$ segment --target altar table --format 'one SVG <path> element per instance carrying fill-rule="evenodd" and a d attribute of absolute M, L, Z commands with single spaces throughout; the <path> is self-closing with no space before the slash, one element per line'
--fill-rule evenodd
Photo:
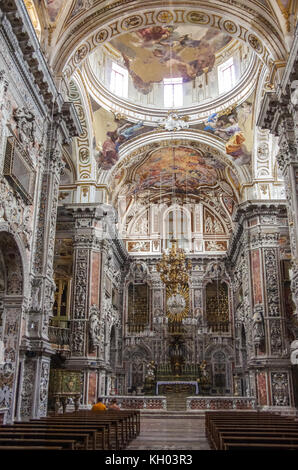
<path fill-rule="evenodd" d="M 158 387 L 161 385 L 179 385 L 183 384 L 190 385 L 194 385 L 196 390 L 196 396 L 199 392 L 198 383 L 195 381 L 158 381 L 156 384 L 156 395 L 158 395 Z"/>

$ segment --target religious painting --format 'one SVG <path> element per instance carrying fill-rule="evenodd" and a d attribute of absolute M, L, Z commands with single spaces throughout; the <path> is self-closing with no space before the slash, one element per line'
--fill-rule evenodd
<path fill-rule="evenodd" d="M 192 80 L 206 72 L 211 71 L 215 63 L 215 54 L 227 45 L 231 40 L 230 36 L 221 32 L 214 28 L 206 28 L 198 26 L 182 25 L 156 25 L 140 29 L 135 32 L 125 34 L 111 41 L 112 46 L 122 54 L 124 64 L 128 71 L 135 87 L 138 91 L 146 95 L 152 91 L 154 83 L 160 83 L 165 78 L 182 78 L 185 83 Z"/>
<path fill-rule="evenodd" d="M 19 141 L 14 137 L 7 137 L 3 174 L 16 191 L 19 193 L 27 204 L 32 204 L 34 195 L 36 173 L 31 161 L 29 152 L 25 151 Z"/>
<path fill-rule="evenodd" d="M 119 148 L 121 144 L 145 132 L 151 131 L 152 128 L 144 125 L 142 121 L 135 123 L 129 121 L 123 116 L 118 114 L 114 114 L 103 109 L 101 109 L 94 114 L 95 118 L 95 133 L 96 137 L 98 154 L 97 155 L 97 159 L 98 165 L 101 170 L 109 170 L 116 164 L 119 159 Z"/>
<path fill-rule="evenodd" d="M 76 16 L 84 6 L 84 0 L 76 0 L 76 2 L 71 13 L 70 18 L 72 18 Z"/>
<path fill-rule="evenodd" d="M 46 2 L 48 10 L 48 14 L 51 22 L 55 22 L 60 10 L 63 5 L 63 0 L 46 0 Z"/>
<path fill-rule="evenodd" d="M 95 372 L 89 372 L 89 378 L 88 376 L 89 381 L 88 386 L 88 403 L 90 404 L 94 404 L 96 401 L 96 395 L 97 381 L 97 377 Z"/>
<path fill-rule="evenodd" d="M 197 151 L 193 149 L 185 147 L 165 147 L 154 151 L 144 163 L 138 169 L 135 175 L 134 182 L 130 185 L 129 194 L 136 194 L 147 190 L 168 191 L 175 191 L 176 194 L 196 193 L 199 187 L 203 185 L 215 185 L 219 179 L 219 169 L 225 168 L 221 163 L 208 156 L 203 156 Z"/>
<path fill-rule="evenodd" d="M 264 373 L 259 373 L 257 376 L 258 392 L 259 400 L 259 404 L 262 406 L 264 406 L 268 404 L 267 401 L 267 385 L 266 374 Z"/>
<path fill-rule="evenodd" d="M 218 113 L 212 113 L 204 124 L 199 126 L 203 130 L 221 138 L 225 141 L 225 149 L 226 153 L 233 161 L 237 166 L 247 165 L 251 162 L 253 143 L 252 120 L 252 101 L 249 99 L 240 105 Z"/>

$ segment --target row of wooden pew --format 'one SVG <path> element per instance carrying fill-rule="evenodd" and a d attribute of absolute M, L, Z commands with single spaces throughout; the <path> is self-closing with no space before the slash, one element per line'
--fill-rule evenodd
<path fill-rule="evenodd" d="M 229 411 L 213 412 L 207 411 L 205 425 L 207 438 L 212 449 L 221 450 L 298 450 L 298 422 L 296 418 L 288 416 L 283 416 L 267 412 L 251 411 Z"/>
<path fill-rule="evenodd" d="M 136 437 L 140 432 L 140 410 L 129 410 L 113 411 L 109 410 L 107 411 L 79 411 L 71 413 L 60 414 L 38 419 L 33 419 L 28 422 L 16 422 L 11 425 L 0 425 L 0 450 L 45 450 L 120 450 L 125 449 L 129 442 Z"/>

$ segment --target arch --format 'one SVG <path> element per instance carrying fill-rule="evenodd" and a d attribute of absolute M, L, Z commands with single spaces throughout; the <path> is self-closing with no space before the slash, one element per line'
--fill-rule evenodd
<path fill-rule="evenodd" d="M 20 240 L 4 224 L 0 224 L 0 251 L 1 269 L 3 269 L 2 288 L 0 292 L 1 308 L 0 314 L 1 318 L 2 329 L 0 338 L 3 343 L 3 365 L 0 372 L 0 399 L 1 407 L 8 408 L 7 421 L 12 423 L 18 410 L 18 402 L 20 398 L 20 390 L 17 389 L 17 381 L 19 366 L 19 349 L 20 339 L 22 332 L 22 310 L 24 306 L 24 292 L 28 287 L 28 273 L 24 254 L 25 250 Z"/>
<path fill-rule="evenodd" d="M 178 245 L 180 248 L 184 248 L 189 250 L 189 245 L 191 241 L 191 214 L 187 208 L 183 206 L 177 204 L 173 204 L 165 210 L 162 216 L 162 226 L 161 239 L 163 239 L 165 245 L 164 248 L 169 248 L 170 236 L 170 230 L 169 223 L 170 223 L 169 219 L 170 213 L 173 213 L 173 238 L 177 239 L 178 232 L 176 232 L 177 228 L 177 217 L 178 213 L 185 214 L 186 218 L 186 228 L 184 233 L 184 227 L 183 216 L 180 220 L 183 224 L 182 231 L 179 235 L 186 235 L 186 242 L 185 246 L 183 245 L 179 246 L 179 238 L 178 241 Z"/>
<path fill-rule="evenodd" d="M 0 252 L 1 250 L 1 243 L 5 236 L 5 243 L 8 243 L 8 245 L 4 244 L 4 260 L 7 259 L 8 254 L 7 247 L 10 246 L 15 249 L 19 257 L 19 264 L 20 268 L 18 274 L 20 279 L 22 279 L 22 284 L 18 291 L 18 295 L 28 298 L 30 291 L 29 272 L 28 265 L 29 267 L 27 252 L 25 248 L 24 244 L 21 238 L 11 230 L 7 223 L 0 223 Z M 9 266 L 9 267 L 12 272 L 12 266 Z"/>
<path fill-rule="evenodd" d="M 142 28 L 154 25 L 175 24 L 189 24 L 215 28 L 235 38 L 248 44 L 256 53 L 264 63 L 273 68 L 275 62 L 280 62 L 286 60 L 286 47 L 278 25 L 269 13 L 260 7 L 257 15 L 255 14 L 256 4 L 248 0 L 245 5 L 228 3 L 210 1 L 199 2 L 184 8 L 179 0 L 172 0 L 170 8 L 165 9 L 163 0 L 155 1 L 149 10 L 142 1 L 134 1 L 126 0 L 100 9 L 94 10 L 73 22 L 60 36 L 52 58 L 51 65 L 58 75 L 64 74 L 69 79 L 73 72 L 96 47 L 123 33 L 132 32 Z M 125 4 L 125 17 L 123 17 L 123 4 Z M 77 40 L 73 41 L 75 32 Z"/>
<path fill-rule="evenodd" d="M 167 147 L 176 146 L 188 148 L 204 154 L 209 154 L 223 164 L 228 168 L 233 171 L 239 183 L 239 189 L 246 182 L 250 181 L 251 176 L 247 165 L 239 166 L 232 161 L 232 157 L 228 157 L 225 151 L 225 144 L 223 140 L 216 136 L 204 131 L 191 129 L 187 130 L 173 132 L 165 131 L 157 131 L 143 134 L 120 146 L 119 151 L 119 158 L 115 165 L 108 171 L 102 171 L 99 176 L 98 184 L 109 186 L 113 188 L 113 183 L 117 180 L 116 176 L 122 172 L 121 180 L 117 186 L 117 188 L 112 189 L 111 202 L 115 202 L 125 182 L 128 172 L 132 166 L 139 164 L 148 153 Z M 235 188 L 235 192 L 238 200 L 239 196 Z"/>

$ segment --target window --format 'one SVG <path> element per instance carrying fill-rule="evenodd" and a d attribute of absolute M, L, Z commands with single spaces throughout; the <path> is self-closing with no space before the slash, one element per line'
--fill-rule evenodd
<path fill-rule="evenodd" d="M 235 70 L 234 66 L 233 57 L 232 57 L 218 67 L 218 84 L 219 92 L 220 94 L 231 89 L 234 86 L 235 82 Z"/>
<path fill-rule="evenodd" d="M 165 248 L 171 248 L 172 244 L 171 240 L 173 239 L 177 240 L 177 247 L 185 249 L 189 249 L 189 235 L 188 233 L 189 227 L 187 215 L 185 213 L 182 209 L 176 209 L 168 212 L 165 219 Z"/>
<path fill-rule="evenodd" d="M 164 79 L 163 81 L 164 85 L 164 106 L 167 107 L 179 107 L 183 105 L 183 93 L 182 78 L 172 78 L 168 79 Z"/>
<path fill-rule="evenodd" d="M 122 97 L 126 98 L 128 94 L 128 71 L 122 67 L 117 64 L 113 62 L 112 64 L 111 79 L 111 83 L 110 88 L 111 92 L 121 97 Z"/>

